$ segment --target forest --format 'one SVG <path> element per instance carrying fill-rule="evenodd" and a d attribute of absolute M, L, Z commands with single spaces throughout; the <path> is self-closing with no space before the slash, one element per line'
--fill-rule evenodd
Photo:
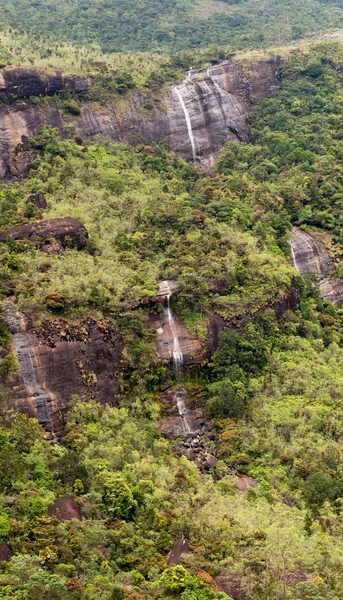
<path fill-rule="evenodd" d="M 0 598 L 19 600 L 233 600 L 343 600 L 343 403 L 343 310 L 322 299 L 314 277 L 301 277 L 291 263 L 289 242 L 293 225 L 322 236 L 343 281 L 342 159 L 343 43 L 329 39 L 286 52 L 278 73 L 279 86 L 252 110 L 252 143 L 226 142 L 215 164 L 204 172 L 159 144 L 115 144 L 103 138 L 86 142 L 78 135 L 62 136 L 56 128 L 46 127 L 22 150 L 35 156 L 28 177 L 0 185 L 0 230 L 45 219 L 73 216 L 83 223 L 89 236 L 82 250 L 67 244 L 63 252 L 44 254 L 37 241 L 8 239 L 0 244 L 0 541 L 12 549 L 12 557 L 0 563 Z M 5 65 L 57 69 L 67 61 L 66 70 L 72 74 L 98 76 L 92 98 L 124 98 L 147 87 L 160 94 L 167 82 L 180 79 L 191 58 L 202 68 L 228 57 L 232 49 L 283 43 L 321 27 L 339 26 L 341 3 L 307 1 L 300 6 L 269 1 L 259 11 L 254 0 L 219 3 L 220 11 L 208 17 L 201 14 L 202 3 L 162 2 L 120 3 L 28 2 L 12 0 L 0 9 L 8 24 L 1 32 L 0 56 Z M 64 436 L 59 444 L 46 441 L 37 420 L 16 411 L 11 382 L 19 370 L 5 313 L 9 298 L 35 329 L 60 321 L 78 324 L 86 317 L 118 325 L 125 349 L 120 369 L 121 399 L 102 405 L 94 399 L 85 402 L 75 394 L 64 417 Z M 156 359 L 154 332 L 147 325 L 160 280 L 177 281 L 178 291 L 170 300 L 172 310 L 201 340 L 213 315 L 226 323 L 215 351 L 176 375 L 168 362 Z M 160 434 L 161 393 L 180 384 L 201 400 L 214 429 L 217 462 L 205 472 L 178 450 L 177 443 Z M 73 495 L 78 517 L 63 521 L 48 515 L 48 509 L 56 500 Z M 48 100 L 77 115 L 81 108 L 77 95 L 69 94 Z M 180 565 L 167 563 L 175 540 L 186 540 L 188 548 Z M 257 485 L 242 493 L 237 487 L 237 474 L 255 479 Z M 209 44 L 214 37 L 226 47 L 180 52 Z M 29 200 L 43 194 L 48 206 L 44 210 Z M 108 89 L 103 64 L 110 71 L 113 87 Z M 31 105 L 44 107 L 45 98 L 34 98 Z M 102 50 L 126 53 L 102 56 Z M 25 28 L 35 32 L 37 37 L 26 37 Z M 58 38 L 39 38 L 48 31 Z"/>
<path fill-rule="evenodd" d="M 0 8 L 0 21 L 12 27 L 45 37 L 53 35 L 57 40 L 74 41 L 87 45 L 98 44 L 104 52 L 140 51 L 162 53 L 171 53 L 189 49 L 205 47 L 214 43 L 221 46 L 229 46 L 232 50 L 281 45 L 308 35 L 341 27 L 343 15 L 341 3 L 336 0 L 306 0 L 300 3 L 294 0 L 268 0 L 262 3 L 256 0 L 142 0 L 138 3 L 131 0 L 108 2 L 104 0 L 61 0 L 57 3 L 50 0 L 39 0 L 35 2 L 24 0 L 6 0 Z"/>

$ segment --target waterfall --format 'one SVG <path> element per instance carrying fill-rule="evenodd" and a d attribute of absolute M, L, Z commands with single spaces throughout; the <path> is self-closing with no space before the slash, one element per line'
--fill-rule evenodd
<path fill-rule="evenodd" d="M 193 162 L 197 161 L 195 142 L 193 134 L 191 120 L 183 98 L 181 92 L 178 87 L 175 87 L 175 91 L 178 97 L 178 99 L 183 110 L 186 122 L 189 137 L 192 149 Z"/>
<path fill-rule="evenodd" d="M 296 269 L 300 272 L 300 271 L 297 265 L 294 251 L 292 244 L 290 244 L 291 248 L 291 254 L 293 265 Z"/>
<path fill-rule="evenodd" d="M 170 306 L 170 293 L 167 297 L 167 307 L 165 311 L 165 315 L 173 337 L 173 365 L 175 372 L 178 372 L 183 363 L 183 355 L 180 347 L 178 338 L 176 330 L 175 322 Z"/>
<path fill-rule="evenodd" d="M 176 402 L 179 414 L 182 420 L 183 433 L 191 433 L 193 430 L 191 422 L 187 415 L 188 411 L 184 400 L 185 392 L 184 388 L 176 390 L 174 395 Z"/>

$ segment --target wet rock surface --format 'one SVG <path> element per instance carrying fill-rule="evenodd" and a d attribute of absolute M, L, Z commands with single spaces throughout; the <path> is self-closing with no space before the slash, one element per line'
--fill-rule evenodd
<path fill-rule="evenodd" d="M 343 302 L 343 282 L 338 279 L 334 263 L 323 243 L 313 234 L 294 226 L 290 242 L 293 266 L 298 270 L 301 275 L 306 276 L 314 275 L 318 277 L 318 283 L 321 293 L 325 300 L 332 302 L 337 307 L 341 306 Z"/>
<path fill-rule="evenodd" d="M 39 330 L 33 330 L 23 315 L 18 314 L 14 306 L 8 302 L 6 308 L 6 313 L 12 335 L 12 346 L 18 360 L 20 372 L 13 377 L 11 384 L 16 400 L 17 409 L 32 417 L 37 418 L 49 440 L 58 441 L 63 435 L 63 415 L 74 394 L 84 401 L 94 397 L 102 403 L 117 405 L 120 388 L 119 369 L 123 348 L 123 344 L 118 328 L 112 323 L 106 321 L 98 322 L 90 318 L 78 323 L 70 323 L 65 320 L 44 321 Z"/>
<path fill-rule="evenodd" d="M 197 465 L 202 472 L 210 471 L 215 469 L 217 463 L 216 454 L 218 443 L 217 437 L 212 430 L 212 426 L 209 420 L 207 420 L 204 413 L 205 401 L 202 389 L 195 389 L 189 390 L 182 386 L 178 386 L 161 394 L 161 417 L 159 423 L 159 429 L 164 436 L 171 440 L 177 440 L 177 444 L 176 449 L 179 454 L 185 456 L 190 460 L 195 461 Z"/>
<path fill-rule="evenodd" d="M 0 233 L 0 242 L 4 242 L 10 237 L 14 240 L 22 240 L 26 239 L 38 244 L 45 250 L 49 252 L 49 240 L 54 239 L 57 243 L 57 248 L 54 244 L 55 251 L 59 249 L 63 249 L 67 247 L 74 247 L 80 250 L 85 246 L 88 236 L 87 230 L 81 221 L 77 219 L 69 217 L 56 218 L 20 225 L 6 230 Z"/>
<path fill-rule="evenodd" d="M 205 355 L 205 351 L 199 339 L 190 333 L 187 329 L 182 320 L 173 314 L 173 332 L 166 314 L 161 315 L 150 315 L 147 326 L 156 330 L 156 334 L 155 343 L 157 352 L 160 358 L 172 361 L 173 359 L 175 334 L 177 338 L 179 346 L 183 356 L 183 362 L 189 364 L 195 364 L 201 362 Z"/>
<path fill-rule="evenodd" d="M 277 75 L 280 64 L 279 60 L 271 60 L 250 66 L 247 72 L 234 62 L 226 61 L 210 68 L 206 72 L 196 73 L 177 85 L 170 86 L 168 93 L 160 100 L 153 100 L 147 95 L 136 93 L 126 99 L 125 106 L 112 102 L 100 109 L 98 105 L 86 101 L 82 96 L 92 83 L 89 79 L 66 78 L 60 73 L 50 74 L 39 73 L 29 69 L 18 69 L 0 72 L 0 99 L 17 100 L 12 105 L 0 107 L 0 178 L 9 179 L 25 175 L 32 161 L 32 156 L 21 153 L 28 138 L 37 136 L 45 125 L 56 127 L 65 135 L 64 128 L 66 124 L 85 139 L 93 139 L 98 135 L 109 138 L 115 142 L 163 143 L 177 154 L 206 168 L 211 165 L 226 140 L 250 141 L 249 108 L 268 95 L 273 87 L 278 84 Z M 32 95 L 51 95 L 65 90 L 71 90 L 78 94 L 81 102 L 81 115 L 73 119 L 52 103 L 42 111 L 22 101 Z"/>

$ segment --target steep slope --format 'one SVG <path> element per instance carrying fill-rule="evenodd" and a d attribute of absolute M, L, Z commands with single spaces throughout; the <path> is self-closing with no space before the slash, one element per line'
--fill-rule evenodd
<path fill-rule="evenodd" d="M 20 29 L 27 29 L 38 34 L 52 33 L 63 39 L 72 40 L 88 44 L 96 42 L 106 51 L 140 50 L 144 51 L 169 52 L 215 44 L 228 45 L 234 48 L 264 47 L 268 44 L 280 44 L 315 32 L 338 27 L 342 25 L 342 12 L 340 4 L 331 0 L 323 3 L 318 0 L 310 0 L 300 4 L 294 0 L 280 3 L 275 0 L 268 0 L 262 4 L 256 0 L 246 0 L 242 2 L 223 2 L 199 0 L 173 0 L 142 0 L 138 3 L 128 0 L 124 4 L 119 0 L 113 0 L 110 4 L 104 0 L 100 0 L 94 5 L 88 0 L 62 0 L 57 4 L 51 0 L 38 4 L 32 1 L 8 0 L 1 8 L 1 21 Z"/>
<path fill-rule="evenodd" d="M 37 135 L 45 124 L 62 130 L 66 125 L 86 139 L 92 139 L 98 135 L 107 137 L 116 142 L 140 140 L 146 143 L 163 143 L 177 154 L 206 168 L 212 163 L 226 140 L 250 141 L 249 112 L 252 106 L 269 94 L 277 82 L 276 76 L 280 64 L 277 59 L 251 65 L 248 75 L 244 73 L 237 63 L 226 61 L 201 73 L 191 72 L 185 81 L 180 84 L 171 86 L 166 94 L 157 105 L 147 96 L 135 93 L 125 101 L 107 103 L 100 109 L 98 104 L 82 100 L 86 90 L 92 86 L 92 80 L 71 79 L 60 74 L 46 75 L 27 69 L 6 70 L 0 73 L 2 84 L 0 95 L 5 102 L 18 101 L 0 108 L 0 146 L 2 150 L 0 161 L 0 176 L 6 179 L 25 172 L 27 165 L 20 154 L 28 137 Z M 34 108 L 26 102 L 17 102 L 34 96 L 51 94 L 73 90 L 80 98 L 80 116 L 72 120 L 52 102 L 42 109 Z"/>

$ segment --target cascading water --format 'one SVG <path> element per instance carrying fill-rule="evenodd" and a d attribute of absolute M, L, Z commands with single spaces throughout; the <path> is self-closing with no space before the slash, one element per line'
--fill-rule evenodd
<path fill-rule="evenodd" d="M 299 269 L 297 265 L 294 251 L 292 244 L 290 245 L 291 249 L 291 254 L 293 265 L 299 272 Z"/>
<path fill-rule="evenodd" d="M 172 334 L 173 338 L 173 365 L 175 373 L 179 371 L 183 363 L 183 355 L 180 347 L 176 329 L 175 321 L 170 307 L 170 294 L 168 294 L 167 299 L 167 307 L 165 310 L 165 316 Z"/>
<path fill-rule="evenodd" d="M 188 413 L 184 398 L 186 393 L 184 388 L 176 390 L 174 395 L 176 402 L 179 414 L 182 420 L 182 427 L 184 433 L 191 433 L 193 430 L 191 421 L 188 417 Z"/>
<path fill-rule="evenodd" d="M 171 290 L 167 281 L 161 282 L 160 286 L 166 293 L 166 298 L 167 304 L 165 310 L 165 318 L 173 338 L 173 349 L 172 353 L 173 367 L 175 373 L 179 374 L 183 364 L 183 354 L 179 342 L 176 323 L 170 305 Z M 173 395 L 182 424 L 182 429 L 185 434 L 193 432 L 192 424 L 188 416 L 188 412 L 185 400 L 187 393 L 185 388 L 177 388 Z"/>
<path fill-rule="evenodd" d="M 195 141 L 193 133 L 191 121 L 189 113 L 186 106 L 181 92 L 179 88 L 175 86 L 175 91 L 178 97 L 178 99 L 183 110 L 187 127 L 188 134 L 191 145 L 193 161 L 194 163 L 197 159 Z"/>

